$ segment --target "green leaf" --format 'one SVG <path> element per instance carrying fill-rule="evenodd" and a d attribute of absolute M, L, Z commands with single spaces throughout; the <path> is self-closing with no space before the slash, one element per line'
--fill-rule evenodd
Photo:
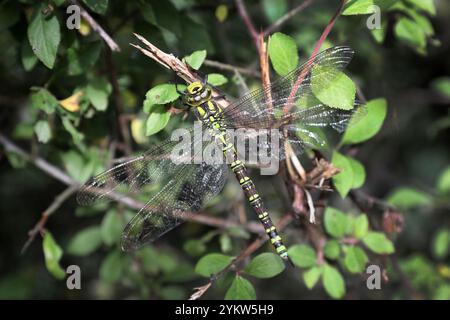
<path fill-rule="evenodd" d="M 434 79 L 431 85 L 433 89 L 445 96 L 450 97 L 450 77 L 439 77 L 441 78 Z"/>
<path fill-rule="evenodd" d="M 31 94 L 31 102 L 33 107 L 37 109 L 40 109 L 44 111 L 48 114 L 50 114 L 54 112 L 58 105 L 58 100 L 47 90 L 43 88 L 33 88 L 34 90 L 38 90 Z"/>
<path fill-rule="evenodd" d="M 359 239 L 363 238 L 368 232 L 369 223 L 368 220 L 367 216 L 364 214 L 360 214 L 354 221 L 354 231 L 353 233 L 356 238 Z"/>
<path fill-rule="evenodd" d="M 51 138 L 52 136 L 50 127 L 47 121 L 41 120 L 37 122 L 34 127 L 34 130 L 37 136 L 39 142 L 43 143 L 47 143 Z"/>
<path fill-rule="evenodd" d="M 273 253 L 262 253 L 251 260 L 244 270 L 248 274 L 258 278 L 270 278 L 275 276 L 282 272 L 285 268 L 285 265 L 279 256 Z"/>
<path fill-rule="evenodd" d="M 340 253 L 340 247 L 339 243 L 335 240 L 328 240 L 325 244 L 324 249 L 324 253 L 327 258 L 330 259 L 334 260 L 338 258 Z"/>
<path fill-rule="evenodd" d="M 349 272 L 354 273 L 359 273 L 363 272 L 366 265 L 368 261 L 368 258 L 365 252 L 360 247 L 354 246 L 349 246 L 346 251 L 345 253 L 344 262 L 345 267 L 347 268 Z"/>
<path fill-rule="evenodd" d="M 336 151 L 334 151 L 332 157 L 332 164 L 340 169 L 340 172 L 332 177 L 332 180 L 334 185 L 342 198 L 345 198 L 348 193 L 352 188 L 354 184 L 354 175 L 352 163 L 348 160 L 350 159 Z"/>
<path fill-rule="evenodd" d="M 50 18 L 45 17 L 42 12 L 46 4 L 42 4 L 35 12 L 28 27 L 27 34 L 32 49 L 35 54 L 44 65 L 50 69 L 52 69 L 55 62 L 59 44 L 61 39 L 59 21 L 54 15 Z"/>
<path fill-rule="evenodd" d="M 38 61 L 37 57 L 33 52 L 28 40 L 24 39 L 21 44 L 21 61 L 23 66 L 26 71 L 31 71 L 34 67 Z"/>
<path fill-rule="evenodd" d="M 149 136 L 154 134 L 165 128 L 170 119 L 170 112 L 162 105 L 158 105 L 153 107 L 151 112 L 146 122 L 146 136 Z"/>
<path fill-rule="evenodd" d="M 362 187 L 364 183 L 366 178 L 366 174 L 365 169 L 361 162 L 360 162 L 355 159 L 348 157 L 347 158 L 352 168 L 353 174 L 353 180 L 352 189 L 356 189 Z"/>
<path fill-rule="evenodd" d="M 344 7 L 342 15 L 357 15 L 372 14 L 376 11 L 374 5 L 378 6 L 382 10 L 387 9 L 394 4 L 398 0 L 349 0 Z"/>
<path fill-rule="evenodd" d="M 288 8 L 288 5 L 286 0 L 263 0 L 262 4 L 264 12 L 270 23 L 274 22 L 286 13 Z"/>
<path fill-rule="evenodd" d="M 314 266 L 317 264 L 316 255 L 315 251 L 309 246 L 307 245 L 293 245 L 295 246 L 291 246 L 288 250 L 288 254 L 293 263 L 297 266 L 302 268 L 306 268 Z"/>
<path fill-rule="evenodd" d="M 427 194 L 417 190 L 407 187 L 401 187 L 394 190 L 387 198 L 387 202 L 398 208 L 403 209 L 409 209 L 421 206 L 426 206 L 431 205 L 432 201 L 431 197 Z"/>
<path fill-rule="evenodd" d="M 397 38 L 404 43 L 414 48 L 418 53 L 425 54 L 426 52 L 426 35 L 422 28 L 415 21 L 410 19 L 406 17 L 401 17 L 397 22 L 394 28 L 394 32 Z"/>
<path fill-rule="evenodd" d="M 343 297 L 345 293 L 345 284 L 342 276 L 338 270 L 334 267 L 327 264 L 323 265 L 323 271 L 322 282 L 326 291 L 331 297 L 335 299 L 339 299 Z"/>
<path fill-rule="evenodd" d="M 99 170 L 100 166 L 98 159 L 94 158 L 87 162 L 84 159 L 78 152 L 72 150 L 60 155 L 65 169 L 74 180 L 83 183 L 92 175 Z"/>
<path fill-rule="evenodd" d="M 89 8 L 90 9 L 96 13 L 103 15 L 106 13 L 108 6 L 108 4 L 109 0 L 83 0 L 83 1 Z"/>
<path fill-rule="evenodd" d="M 62 256 L 63 252 L 59 245 L 58 245 L 49 231 L 46 231 L 44 235 L 43 242 L 43 249 L 47 270 L 57 279 L 64 279 L 66 274 L 64 270 L 61 267 L 59 263 Z"/>
<path fill-rule="evenodd" d="M 312 68 L 312 74 L 315 75 L 312 79 L 311 84 L 313 93 L 321 102 L 330 107 L 347 110 L 353 109 L 355 100 L 356 91 L 356 87 L 353 81 L 344 73 L 326 66 L 317 65 Z"/>
<path fill-rule="evenodd" d="M 221 271 L 230 264 L 234 257 L 216 253 L 211 253 L 201 258 L 197 263 L 195 269 L 196 273 L 205 277 L 208 277 Z"/>
<path fill-rule="evenodd" d="M 330 206 L 326 208 L 324 215 L 324 223 L 327 233 L 336 238 L 339 238 L 345 235 L 346 229 L 347 218 L 345 214 L 339 210 Z"/>
<path fill-rule="evenodd" d="M 96 250 L 101 246 L 102 242 L 101 229 L 97 226 L 91 226 L 79 232 L 73 237 L 69 243 L 67 250 L 70 254 L 78 256 L 84 256 L 88 255 Z"/>
<path fill-rule="evenodd" d="M 194 240 L 189 240 L 184 243 L 183 248 L 186 253 L 193 257 L 202 255 L 206 250 L 206 247 L 204 242 L 200 240 L 196 240 L 192 239 Z"/>
<path fill-rule="evenodd" d="M 144 112 L 149 113 L 154 106 L 166 104 L 174 101 L 180 97 L 176 90 L 176 86 L 173 84 L 162 84 L 156 86 L 149 90 L 146 94 L 146 98 L 144 102 Z"/>
<path fill-rule="evenodd" d="M 219 22 L 223 22 L 227 19 L 229 12 L 227 5 L 223 4 L 216 6 L 215 15 L 216 17 Z"/>
<path fill-rule="evenodd" d="M 112 90 L 111 84 L 104 78 L 99 78 L 89 84 L 86 88 L 86 96 L 92 104 L 96 110 L 101 111 L 106 111 L 108 104 L 108 97 Z"/>
<path fill-rule="evenodd" d="M 88 71 L 98 60 L 101 52 L 102 46 L 102 42 L 94 42 L 83 47 L 79 49 L 74 46 L 68 48 L 66 53 L 68 61 L 68 74 L 72 76 L 82 74 Z"/>
<path fill-rule="evenodd" d="M 366 103 L 367 113 L 360 119 L 356 122 L 350 122 L 350 125 L 345 132 L 341 143 L 342 145 L 360 143 L 369 139 L 373 137 L 380 129 L 383 123 L 387 113 L 387 103 L 385 99 L 378 99 L 372 100 Z"/>
<path fill-rule="evenodd" d="M 207 52 L 206 50 L 197 50 L 199 51 L 194 51 L 191 55 L 184 57 L 183 60 L 185 62 L 192 68 L 196 70 L 198 70 L 201 66 L 206 58 Z"/>
<path fill-rule="evenodd" d="M 320 277 L 322 273 L 322 269 L 316 266 L 313 267 L 303 273 L 303 279 L 305 284 L 308 289 L 312 289 L 316 284 L 320 278 Z"/>
<path fill-rule="evenodd" d="M 449 253 L 450 243 L 450 229 L 446 228 L 440 228 L 435 235 L 433 242 L 433 252 L 435 256 L 442 259 L 443 258 L 447 257 L 448 253 Z"/>
<path fill-rule="evenodd" d="M 297 67 L 298 61 L 298 51 L 297 46 L 293 38 L 289 36 L 279 32 L 277 32 L 269 37 L 268 46 L 268 54 L 274 69 L 278 75 L 282 76 L 286 75 Z"/>
<path fill-rule="evenodd" d="M 450 192 L 450 166 L 448 166 L 441 174 L 438 180 L 437 185 L 437 190 L 442 194 L 449 194 Z"/>
<path fill-rule="evenodd" d="M 238 275 L 237 275 L 233 281 L 230 287 L 227 291 L 225 296 L 225 300 L 254 300 L 256 299 L 256 295 L 255 290 L 252 284 L 246 279 Z"/>
<path fill-rule="evenodd" d="M 117 281 L 121 278 L 123 270 L 123 265 L 120 251 L 114 250 L 108 254 L 106 258 L 102 262 L 100 268 L 100 277 L 104 282 L 109 283 L 113 283 Z"/>
<path fill-rule="evenodd" d="M 418 8 L 428 13 L 433 16 L 436 15 L 436 9 L 433 0 L 405 0 L 408 2 L 412 4 Z"/>
<path fill-rule="evenodd" d="M 224 76 L 221 74 L 215 73 L 211 73 L 209 74 L 208 75 L 208 83 L 214 86 L 219 86 L 227 83 L 228 81 L 228 79 Z"/>
<path fill-rule="evenodd" d="M 386 36 L 387 30 L 387 22 L 382 20 L 380 28 L 375 28 L 370 30 L 373 37 L 378 44 L 382 44 L 383 43 Z"/>
<path fill-rule="evenodd" d="M 367 235 L 362 238 L 363 243 L 371 250 L 376 253 L 379 254 L 390 254 L 394 252 L 394 247 L 391 241 L 387 238 L 385 234 L 381 232 L 369 232 Z"/>
<path fill-rule="evenodd" d="M 111 245 L 118 242 L 120 238 L 121 234 L 123 230 L 123 223 L 122 218 L 117 211 L 113 210 L 109 210 L 104 216 L 101 224 L 101 234 L 104 244 Z"/>
<path fill-rule="evenodd" d="M 220 246 L 222 252 L 226 253 L 231 251 L 232 247 L 232 242 L 230 237 L 226 234 L 221 234 L 219 238 Z"/>

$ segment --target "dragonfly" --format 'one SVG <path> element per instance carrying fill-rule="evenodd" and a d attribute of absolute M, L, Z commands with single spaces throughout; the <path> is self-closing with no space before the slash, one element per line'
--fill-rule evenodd
<path fill-rule="evenodd" d="M 283 260 L 289 261 L 288 250 L 276 228 L 253 181 L 248 174 L 246 165 L 229 134 L 229 130 L 279 130 L 279 150 L 270 150 L 270 143 L 256 143 L 258 151 L 272 151 L 271 156 L 277 162 L 287 158 L 289 144 L 295 154 L 301 154 L 306 148 L 317 146 L 316 142 L 323 143 L 315 128 L 328 127 L 342 133 L 356 115 L 364 110 L 364 105 L 355 100 L 354 107 L 350 110 L 341 109 L 324 104 L 316 96 L 317 90 L 330 84 L 349 64 L 354 54 L 353 50 L 346 46 L 335 46 L 319 53 L 286 75 L 271 83 L 270 87 L 264 87 L 248 93 L 222 109 L 220 102 L 224 97 L 215 93 L 214 88 L 205 80 L 191 82 L 184 91 L 179 91 L 183 101 L 213 138 L 215 143 L 221 150 L 226 161 L 216 163 L 196 162 L 194 158 L 201 156 L 205 149 L 201 136 L 188 141 L 188 149 L 198 150 L 187 155 L 188 161 L 174 161 L 173 153 L 180 140 L 169 139 L 155 146 L 139 156 L 127 160 L 92 178 L 78 191 L 77 200 L 82 205 L 90 205 L 110 198 L 111 194 L 117 191 L 126 192 L 140 192 L 150 185 L 158 185 L 162 188 L 151 197 L 133 218 L 127 224 L 121 236 L 121 248 L 125 251 L 131 251 L 157 239 L 184 221 L 188 215 L 197 213 L 202 206 L 222 190 L 228 177 L 229 169 L 235 175 L 249 203 L 262 225 L 274 249 Z M 192 127 L 184 133 L 182 138 L 190 136 L 195 131 Z M 249 140 L 257 139 L 251 136 Z"/>

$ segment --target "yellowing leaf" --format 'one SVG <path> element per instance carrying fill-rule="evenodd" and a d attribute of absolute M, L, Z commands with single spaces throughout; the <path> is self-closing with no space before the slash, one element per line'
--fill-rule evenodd
<path fill-rule="evenodd" d="M 224 22 L 226 19 L 228 15 L 228 9 L 227 5 L 223 4 L 222 4 L 218 6 L 215 11 L 215 15 L 218 21 L 220 22 Z"/>
<path fill-rule="evenodd" d="M 145 123 L 142 119 L 136 118 L 131 121 L 131 133 L 133 138 L 138 144 L 142 144 L 147 142 L 147 138 L 145 135 Z"/>
<path fill-rule="evenodd" d="M 76 112 L 80 110 L 80 104 L 79 106 L 80 100 L 80 99 L 83 95 L 83 93 L 82 91 L 78 91 L 69 97 L 63 100 L 60 100 L 59 103 L 63 108 L 71 112 Z"/>

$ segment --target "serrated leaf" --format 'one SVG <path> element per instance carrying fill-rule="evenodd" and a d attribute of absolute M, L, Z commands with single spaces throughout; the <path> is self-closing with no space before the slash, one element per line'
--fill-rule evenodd
<path fill-rule="evenodd" d="M 238 275 L 237 275 L 233 281 L 230 287 L 227 291 L 225 296 L 225 300 L 255 300 L 256 298 L 256 293 L 254 288 L 252 284 L 246 279 Z"/>
<path fill-rule="evenodd" d="M 372 100 L 366 103 L 367 113 L 360 119 L 355 123 L 351 122 L 351 126 L 348 127 L 343 136 L 341 144 L 345 145 L 348 144 L 354 144 L 362 142 L 367 140 L 373 137 L 380 129 L 383 123 L 387 113 L 387 103 L 385 99 L 378 99 Z"/>
<path fill-rule="evenodd" d="M 320 277 L 322 273 L 322 269 L 316 266 L 313 267 L 303 273 L 303 279 L 305 284 L 308 289 L 312 289 L 316 284 L 320 278 Z"/>
<path fill-rule="evenodd" d="M 323 271 L 322 282 L 324 287 L 326 291 L 331 297 L 335 299 L 339 299 L 343 297 L 345 293 L 345 284 L 342 276 L 338 270 L 334 267 L 327 264 L 323 265 Z"/>
<path fill-rule="evenodd" d="M 403 209 L 409 209 L 417 207 L 430 205 L 432 201 L 431 197 L 427 194 L 423 192 L 407 187 L 400 187 L 391 192 L 387 199 L 387 202 L 398 208 Z"/>
<path fill-rule="evenodd" d="M 53 16 L 49 18 L 43 14 L 44 4 L 40 5 L 42 6 L 37 7 L 28 28 L 27 33 L 32 50 L 41 62 L 50 69 L 52 69 L 55 62 L 59 44 L 61 39 L 59 22 L 56 16 Z"/>
<path fill-rule="evenodd" d="M 158 105 L 153 107 L 151 112 L 146 122 L 146 136 L 149 136 L 154 134 L 160 131 L 165 128 L 170 119 L 170 112 L 162 105 Z"/>
<path fill-rule="evenodd" d="M 307 245 L 293 245 L 295 246 L 291 246 L 288 250 L 288 254 L 293 263 L 297 266 L 302 268 L 306 268 L 314 266 L 317 264 L 316 255 L 315 251 L 309 246 Z"/>
<path fill-rule="evenodd" d="M 208 277 L 221 271 L 230 264 L 233 259 L 233 257 L 217 253 L 211 253 L 201 258 L 197 263 L 195 269 L 196 273 L 205 277 Z"/>
<path fill-rule="evenodd" d="M 327 233 L 336 238 L 339 238 L 345 235 L 346 229 L 347 218 L 345 214 L 339 210 L 335 208 L 331 207 L 327 207 L 324 214 L 324 223 Z"/>
<path fill-rule="evenodd" d="M 368 261 L 368 258 L 364 251 L 360 247 L 354 246 L 349 246 L 345 252 L 344 263 L 349 272 L 354 273 L 359 273 L 363 272 Z"/>
<path fill-rule="evenodd" d="M 219 86 L 227 83 L 228 81 L 228 79 L 224 76 L 221 74 L 215 73 L 211 73 L 209 74 L 208 75 L 208 83 L 214 86 Z"/>
<path fill-rule="evenodd" d="M 329 259 L 330 259 L 334 260 L 338 258 L 340 253 L 340 247 L 339 243 L 335 240 L 328 240 L 325 244 L 323 249 L 325 256 Z"/>
<path fill-rule="evenodd" d="M 437 190 L 442 194 L 449 194 L 450 192 L 450 166 L 449 166 L 442 172 L 438 180 L 437 185 Z"/>
<path fill-rule="evenodd" d="M 366 235 L 368 231 L 369 224 L 367 216 L 364 214 L 360 214 L 354 221 L 354 228 L 353 235 L 358 239 L 360 239 Z"/>
<path fill-rule="evenodd" d="M 101 225 L 101 234 L 103 241 L 106 245 L 111 245 L 118 242 L 120 239 L 121 234 L 123 230 L 123 221 L 118 212 L 114 210 L 109 210 L 105 215 L 102 220 Z"/>
<path fill-rule="evenodd" d="M 42 110 L 49 114 L 53 113 L 58 105 L 58 100 L 47 90 L 43 88 L 37 88 L 35 92 L 31 94 L 31 98 L 32 106 L 35 108 L 41 109 Z"/>
<path fill-rule="evenodd" d="M 315 75 L 312 79 L 311 84 L 312 90 L 314 94 L 321 102 L 330 107 L 339 109 L 348 110 L 353 109 L 355 100 L 356 91 L 356 87 L 353 81 L 344 73 L 325 66 L 317 65 L 312 68 L 312 74 Z"/>
<path fill-rule="evenodd" d="M 146 98 L 144 102 L 144 112 L 150 112 L 153 106 L 166 104 L 174 101 L 180 97 L 176 90 L 176 86 L 173 84 L 162 84 L 154 87 L 149 90 L 146 94 Z"/>
<path fill-rule="evenodd" d="M 64 270 L 61 267 L 59 263 L 62 256 L 63 252 L 59 245 L 58 245 L 49 231 L 46 231 L 44 235 L 43 242 L 43 249 L 47 270 L 57 279 L 64 279 L 66 274 Z"/>
<path fill-rule="evenodd" d="M 41 120 L 37 122 L 34 127 L 34 130 L 37 136 L 39 142 L 44 143 L 46 143 L 51 139 L 52 135 L 50 127 L 47 121 Z"/>
<path fill-rule="evenodd" d="M 381 232 L 369 232 L 367 235 L 362 238 L 363 243 L 371 250 L 376 253 L 379 254 L 390 254 L 394 252 L 394 247 L 391 241 L 387 238 L 385 234 Z"/>
<path fill-rule="evenodd" d="M 275 254 L 271 253 L 262 253 L 251 260 L 244 270 L 248 274 L 258 278 L 269 278 L 273 277 L 277 275 L 283 271 L 285 267 L 285 265 L 279 256 Z"/>
<path fill-rule="evenodd" d="M 192 68 L 196 70 L 198 70 L 201 66 L 206 58 L 207 52 L 206 50 L 199 50 L 194 52 L 188 56 L 184 57 L 183 60 L 185 62 Z"/>
<path fill-rule="evenodd" d="M 108 254 L 101 264 L 99 274 L 100 272 L 100 277 L 104 282 L 109 283 L 113 283 L 119 280 L 122 274 L 123 269 L 123 265 L 120 251 L 114 250 Z"/>
<path fill-rule="evenodd" d="M 336 151 L 334 151 L 332 157 L 332 164 L 336 167 L 340 169 L 340 172 L 332 177 L 333 184 L 339 193 L 342 198 L 345 198 L 350 190 L 351 190 L 354 184 L 354 175 L 352 163 L 348 160 L 350 159 Z"/>
<path fill-rule="evenodd" d="M 80 256 L 84 256 L 88 255 L 96 250 L 101 246 L 102 242 L 101 229 L 97 226 L 91 226 L 77 233 L 71 240 L 68 245 L 67 252 L 73 255 Z"/>
<path fill-rule="evenodd" d="M 279 32 L 278 32 L 270 36 L 268 43 L 268 54 L 274 69 L 278 75 L 282 76 L 286 75 L 297 67 L 298 61 L 298 51 L 297 46 L 293 38 L 289 36 Z"/>

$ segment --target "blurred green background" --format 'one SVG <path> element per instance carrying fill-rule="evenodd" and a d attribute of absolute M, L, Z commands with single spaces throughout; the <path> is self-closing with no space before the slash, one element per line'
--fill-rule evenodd
<path fill-rule="evenodd" d="M 261 275 L 253 269 L 274 258 L 260 253 L 272 251 L 268 244 L 238 266 L 239 276 L 233 271 L 214 283 L 203 297 L 220 300 L 225 296 L 239 298 L 230 287 L 241 285 L 247 293 L 243 298 L 274 299 L 326 299 L 331 298 L 366 299 L 450 299 L 450 246 L 450 157 L 449 144 L 450 108 L 450 2 L 443 0 L 361 1 L 349 1 L 323 46 L 349 45 L 357 52 L 346 73 L 355 81 L 359 94 L 369 102 L 382 97 L 387 101 L 387 116 L 375 118 L 371 124 L 382 126 L 378 133 L 363 143 L 344 147 L 341 152 L 358 159 L 365 169 L 365 183 L 343 198 L 335 191 L 328 202 L 354 224 L 361 211 L 351 197 L 363 197 L 370 202 L 366 211 L 372 232 L 378 232 L 373 246 L 367 238 L 336 234 L 319 211 L 319 231 L 326 241 L 325 258 L 319 259 L 317 249 L 306 232 L 307 218 L 292 223 L 282 234 L 299 255 L 298 268 L 282 270 L 277 259 Z M 259 72 L 259 57 L 233 1 L 174 0 L 170 1 L 79 1 L 120 47 L 120 52 L 112 52 L 94 29 L 82 18 L 80 30 L 69 30 L 66 26 L 68 1 L 2 0 L 0 4 L 0 80 L 0 134 L 30 154 L 33 159 L 40 158 L 75 181 L 83 182 L 129 152 L 138 153 L 169 136 L 173 129 L 185 124 L 182 114 L 172 112 L 178 101 L 143 109 L 146 92 L 157 85 L 180 79 L 129 45 L 138 42 L 132 32 L 139 33 L 163 50 L 182 58 L 200 50 L 206 50 L 206 60 L 199 70 L 204 74 L 219 73 L 215 78 L 221 89 L 235 97 L 242 93 L 242 80 L 251 88 L 261 86 L 260 79 L 251 75 Z M 121 253 L 118 243 L 123 227 L 136 211 L 116 203 L 84 208 L 78 206 L 71 190 L 45 224 L 47 234 L 44 244 L 39 233 L 23 255 L 21 250 L 42 214 L 69 187 L 25 160 L 2 140 L 0 154 L 0 299 L 101 299 L 116 298 L 161 299 L 187 299 L 195 288 L 209 283 L 202 263 L 220 268 L 256 237 L 243 228 L 216 228 L 190 222 L 174 230 L 155 243 L 133 254 Z M 306 59 L 341 2 L 315 0 L 276 30 L 290 37 L 297 47 L 301 62 Z M 252 213 L 244 204 L 239 186 L 231 178 L 223 192 L 201 211 L 206 214 L 239 223 L 245 218 L 254 220 Z M 297 0 L 244 1 L 257 32 L 265 29 L 303 1 Z M 291 207 L 281 177 L 259 177 L 256 169 L 251 174 L 262 193 L 269 210 L 277 219 Z M 379 264 L 385 271 L 380 290 L 367 290 L 365 268 L 369 264 Z M 82 290 L 68 290 L 62 271 L 74 263 L 82 269 Z M 373 3 L 381 7 L 381 30 L 370 31 L 365 22 L 372 12 L 368 5 Z M 219 69 L 211 65 L 211 60 L 245 68 L 238 77 L 233 71 Z M 379 248 L 380 239 L 388 248 L 392 241 L 395 250 Z M 356 240 L 356 246 L 347 244 L 345 239 Z M 303 261 L 312 255 L 312 262 Z"/>

